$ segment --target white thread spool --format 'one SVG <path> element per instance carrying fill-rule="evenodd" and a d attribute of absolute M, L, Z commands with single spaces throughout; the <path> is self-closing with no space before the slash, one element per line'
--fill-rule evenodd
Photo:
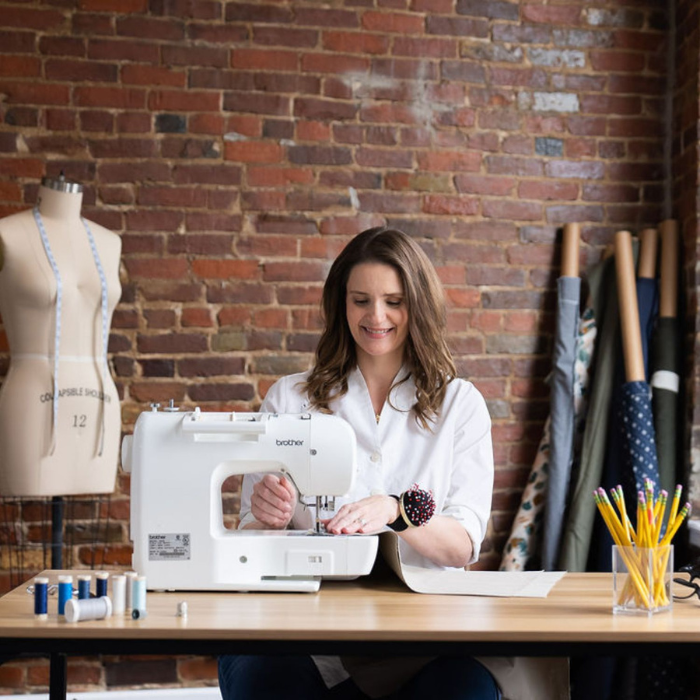
<path fill-rule="evenodd" d="M 133 609 L 133 584 L 138 574 L 134 571 L 130 571 L 125 573 L 126 581 L 126 611 L 129 612 Z"/>
<path fill-rule="evenodd" d="M 105 596 L 99 598 L 81 599 L 76 600 L 72 599 L 66 602 L 65 609 L 65 617 L 68 622 L 75 622 L 89 620 L 96 620 L 103 619 L 110 616 L 112 612 L 112 605 L 109 597 Z"/>
<path fill-rule="evenodd" d="M 114 575 L 111 577 L 112 587 L 112 595 L 113 615 L 124 615 L 126 608 L 126 576 L 122 575 Z"/>

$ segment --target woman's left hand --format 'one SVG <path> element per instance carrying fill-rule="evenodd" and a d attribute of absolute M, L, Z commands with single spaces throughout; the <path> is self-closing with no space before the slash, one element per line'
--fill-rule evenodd
<path fill-rule="evenodd" d="M 389 523 L 393 522 L 399 516 L 399 508 L 397 500 L 387 495 L 374 495 L 343 506 L 333 518 L 322 521 L 326 527 L 326 531 L 332 534 L 348 534 L 373 532 L 379 530 Z"/>

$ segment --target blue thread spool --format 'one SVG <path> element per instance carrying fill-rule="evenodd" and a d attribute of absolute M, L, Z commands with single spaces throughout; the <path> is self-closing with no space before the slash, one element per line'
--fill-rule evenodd
<path fill-rule="evenodd" d="M 46 619 L 48 606 L 48 586 L 49 580 L 45 577 L 37 577 L 34 581 L 34 594 L 35 598 L 34 603 L 34 614 L 40 619 Z"/>
<path fill-rule="evenodd" d="M 72 599 L 73 593 L 73 577 L 69 575 L 62 575 L 58 577 L 58 615 L 65 615 L 65 605 L 68 600 Z"/>
<path fill-rule="evenodd" d="M 91 576 L 89 575 L 78 575 L 78 599 L 81 600 L 90 598 Z"/>
<path fill-rule="evenodd" d="M 98 572 L 95 574 L 96 584 L 96 597 L 103 597 L 108 595 L 108 584 L 109 574 L 106 572 Z"/>
<path fill-rule="evenodd" d="M 132 618 L 137 619 L 146 616 L 146 576 L 137 576 L 133 581 L 132 604 L 133 605 Z"/>

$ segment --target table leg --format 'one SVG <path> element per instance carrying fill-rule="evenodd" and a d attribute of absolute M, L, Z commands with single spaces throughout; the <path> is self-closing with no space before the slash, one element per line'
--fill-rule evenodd
<path fill-rule="evenodd" d="M 67 688 L 67 655 L 62 653 L 50 653 L 50 671 L 49 700 L 66 700 Z"/>

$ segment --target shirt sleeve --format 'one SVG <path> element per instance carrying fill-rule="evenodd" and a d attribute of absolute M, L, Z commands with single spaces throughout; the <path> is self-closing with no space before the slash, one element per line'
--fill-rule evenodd
<path fill-rule="evenodd" d="M 456 399 L 448 410 L 457 412 L 455 423 L 454 448 L 451 481 L 441 514 L 455 518 L 466 530 L 472 542 L 473 554 L 469 564 L 478 560 L 482 542 L 486 533 L 491 508 L 494 474 L 494 462 L 491 432 L 491 421 L 486 404 L 481 394 L 471 383 L 463 382 Z"/>
<path fill-rule="evenodd" d="M 300 380 L 300 375 L 295 375 L 281 378 L 270 387 L 259 411 L 265 413 L 293 413 L 301 411 L 303 399 L 294 387 Z M 254 485 L 263 479 L 264 473 L 244 474 L 241 489 L 241 500 L 239 529 L 255 520 L 251 510 L 251 499 Z M 293 520 L 295 527 L 310 527 L 311 520 L 308 510 L 298 503 Z"/>

